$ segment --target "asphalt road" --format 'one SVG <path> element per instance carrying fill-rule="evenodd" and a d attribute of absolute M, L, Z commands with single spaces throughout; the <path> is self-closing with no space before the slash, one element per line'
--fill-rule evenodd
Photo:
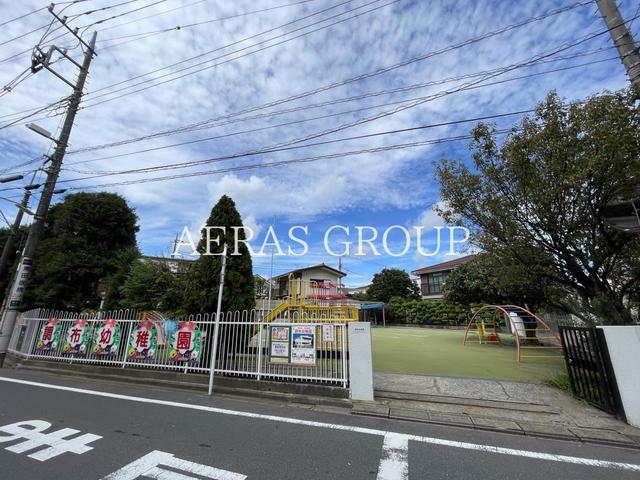
<path fill-rule="evenodd" d="M 111 479 L 154 478 L 168 480 L 207 479 L 229 480 L 256 479 L 371 479 L 388 480 L 419 479 L 564 479 L 568 480 L 607 479 L 640 479 L 640 451 L 424 424 L 351 416 L 339 411 L 322 411 L 269 401 L 217 395 L 212 398 L 196 392 L 49 375 L 0 369 L 0 479 Z"/>

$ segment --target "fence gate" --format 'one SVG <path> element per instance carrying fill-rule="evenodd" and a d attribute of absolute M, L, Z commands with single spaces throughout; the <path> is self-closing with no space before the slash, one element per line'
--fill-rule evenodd
<path fill-rule="evenodd" d="M 568 374 L 572 391 L 575 396 L 606 412 L 617 415 L 622 413 L 617 388 L 610 361 L 602 333 L 595 328 L 585 327 L 560 326 L 559 331 Z"/>

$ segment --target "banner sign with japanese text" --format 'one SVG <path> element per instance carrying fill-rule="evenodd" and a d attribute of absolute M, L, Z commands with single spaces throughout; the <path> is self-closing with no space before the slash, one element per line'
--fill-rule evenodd
<path fill-rule="evenodd" d="M 270 326 L 269 338 L 270 344 L 269 350 L 271 363 L 289 363 L 290 359 L 290 327 L 286 326 Z"/>
<path fill-rule="evenodd" d="M 60 329 L 59 320 L 56 318 L 50 318 L 41 330 L 39 339 L 36 345 L 36 350 L 41 353 L 56 350 L 58 345 L 60 334 Z"/>
<path fill-rule="evenodd" d="M 153 359 L 156 352 L 157 344 L 157 334 L 155 325 L 150 321 L 145 320 L 138 323 L 133 329 L 130 335 L 127 350 L 127 360 L 142 360 Z"/>
<path fill-rule="evenodd" d="M 66 341 L 63 347 L 63 354 L 85 355 L 88 349 L 88 345 L 90 338 L 89 327 L 86 319 L 76 319 L 68 329 L 66 337 Z"/>
<path fill-rule="evenodd" d="M 335 326 L 330 324 L 324 324 L 326 325 L 322 325 L 323 341 L 324 342 L 334 342 L 335 340 Z"/>
<path fill-rule="evenodd" d="M 120 325 L 117 320 L 111 319 L 107 319 L 102 324 L 95 332 L 93 347 L 93 352 L 99 356 L 113 356 L 117 355 L 121 341 L 122 330 Z"/>
<path fill-rule="evenodd" d="M 196 362 L 201 354 L 202 336 L 200 330 L 193 321 L 183 321 L 178 324 L 178 329 L 172 333 L 171 348 L 169 355 L 170 360 L 178 362 Z"/>
<path fill-rule="evenodd" d="M 297 325 L 291 327 L 291 345 L 290 362 L 293 365 L 308 366 L 315 366 L 316 362 L 316 326 Z"/>

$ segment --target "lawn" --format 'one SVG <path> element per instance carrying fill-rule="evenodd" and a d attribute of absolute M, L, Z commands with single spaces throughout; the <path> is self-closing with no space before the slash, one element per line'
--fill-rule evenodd
<path fill-rule="evenodd" d="M 565 371 L 564 360 L 558 357 L 554 358 L 545 355 L 546 358 L 523 358 L 520 365 L 516 365 L 516 350 L 515 345 L 500 346 L 496 345 L 481 345 L 474 343 L 463 345 L 464 331 L 413 327 L 372 328 L 373 346 L 373 367 L 375 371 L 413 373 L 443 376 L 455 376 L 527 381 L 543 381 Z M 510 336 L 501 334 L 505 342 L 510 341 Z M 556 350 L 549 350 L 553 355 L 557 355 Z"/>

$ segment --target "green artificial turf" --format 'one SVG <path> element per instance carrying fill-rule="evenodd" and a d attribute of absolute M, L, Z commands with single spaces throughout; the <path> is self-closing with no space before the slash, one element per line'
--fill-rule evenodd
<path fill-rule="evenodd" d="M 519 366 L 516 362 L 516 349 L 511 336 L 501 333 L 502 338 L 511 345 L 481 345 L 475 342 L 463 345 L 464 331 L 413 327 L 372 328 L 373 346 L 373 367 L 375 371 L 413 373 L 442 376 L 472 377 L 527 381 L 543 381 L 565 372 L 564 360 L 559 357 L 550 359 L 550 355 L 559 355 L 559 351 L 553 350 L 524 351 L 523 354 L 542 354 L 546 358 L 523 358 Z"/>

